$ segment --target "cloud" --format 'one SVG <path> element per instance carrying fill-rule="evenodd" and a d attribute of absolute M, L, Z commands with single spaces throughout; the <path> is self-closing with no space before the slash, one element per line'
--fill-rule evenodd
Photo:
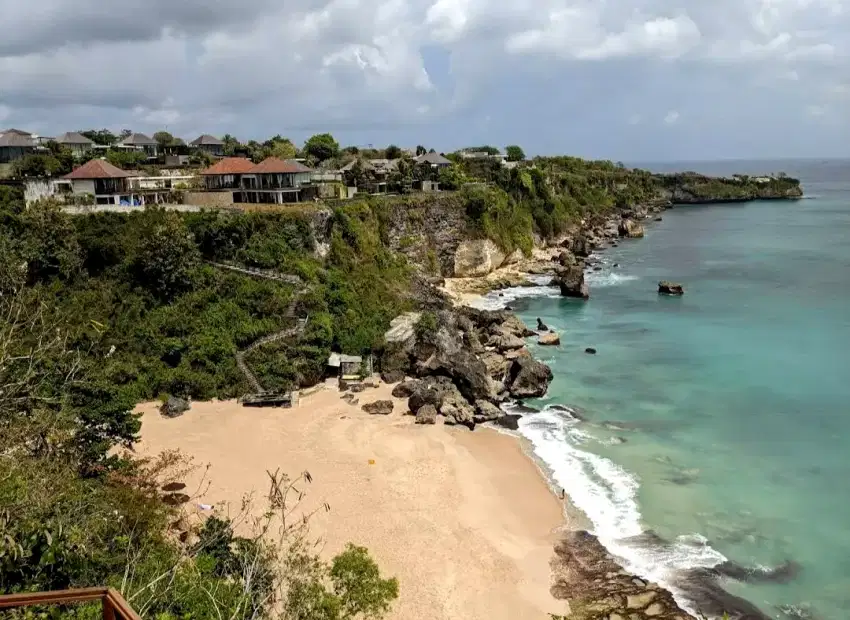
<path fill-rule="evenodd" d="M 838 150 L 850 143 L 848 122 L 838 114 L 829 133 L 793 126 L 805 106 L 846 104 L 846 76 L 850 74 L 850 13 L 845 0 L 605 0 L 292 0 L 282 3 L 271 0 L 115 0 L 107 6 L 96 0 L 40 0 L 37 11 L 19 0 L 0 0 L 0 109 L 8 122 L 53 134 L 94 125 L 153 132 L 167 124 L 172 132 L 191 137 L 203 132 L 261 138 L 278 132 L 298 140 L 326 128 L 353 142 L 434 143 L 440 150 L 480 142 L 522 142 L 528 151 L 573 148 L 578 152 L 623 159 L 642 150 L 655 150 L 655 157 L 680 155 L 690 145 L 715 143 L 719 155 L 738 147 L 744 131 L 769 154 L 780 144 L 804 153 L 825 146 Z M 686 118 L 693 140 L 665 143 L 650 136 L 658 110 L 672 109 Z M 628 135 L 607 135 L 609 118 L 627 119 Z"/>
<path fill-rule="evenodd" d="M 665 116 L 663 120 L 665 124 L 670 125 L 676 124 L 680 118 L 680 113 L 675 110 L 670 110 Z"/>

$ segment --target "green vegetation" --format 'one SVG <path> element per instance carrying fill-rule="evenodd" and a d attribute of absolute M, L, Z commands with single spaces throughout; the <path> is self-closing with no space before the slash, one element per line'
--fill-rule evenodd
<path fill-rule="evenodd" d="M 339 145 L 332 135 L 328 133 L 314 135 L 308 139 L 304 147 L 304 151 L 306 155 L 315 159 L 320 162 L 336 157 L 339 153 Z"/>
<path fill-rule="evenodd" d="M 505 151 L 507 160 L 512 162 L 521 161 L 525 160 L 525 154 L 523 150 L 520 146 L 516 145 L 510 145 L 505 148 Z"/>
<path fill-rule="evenodd" d="M 315 255 L 309 220 L 303 215 L 192 213 L 187 215 L 152 209 L 130 215 L 104 214 L 70 217 L 48 202 L 24 209 L 20 190 L 0 186 L 0 410 L 0 591 L 11 592 L 102 585 L 118 587 L 139 613 L 160 620 L 270 617 L 275 609 L 291 620 L 335 620 L 382 617 L 398 594 L 398 582 L 383 578 L 363 547 L 349 547 L 328 564 L 318 558 L 306 524 L 300 518 L 281 530 L 282 518 L 298 508 L 286 505 L 286 497 L 299 496 L 310 475 L 292 481 L 273 475 L 265 520 L 248 528 L 247 513 L 232 520 L 211 518 L 196 532 L 184 528 L 177 509 L 163 503 L 162 485 L 184 479 L 189 465 L 172 453 L 154 461 L 135 460 L 122 450 L 137 441 L 141 421 L 131 412 L 136 402 L 167 393 L 203 398 L 235 396 L 246 388 L 234 362 L 235 350 L 293 321 L 285 314 L 294 293 L 292 285 L 218 269 L 204 260 L 228 261 L 300 275 L 310 286 L 297 312 L 310 317 L 306 333 L 297 342 L 283 344 L 260 365 L 261 380 L 286 385 L 318 381 L 330 348 L 356 353 L 378 347 L 390 319 L 408 306 L 409 269 L 383 247 L 377 215 L 361 204 L 341 208 L 332 215 L 330 252 L 324 261 Z M 79 617 L 90 617 L 91 608 L 80 608 Z"/>

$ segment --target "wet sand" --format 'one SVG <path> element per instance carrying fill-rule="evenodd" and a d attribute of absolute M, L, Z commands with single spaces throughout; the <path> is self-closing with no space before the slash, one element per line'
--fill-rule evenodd
<path fill-rule="evenodd" d="M 307 510 L 327 502 L 332 510 L 317 513 L 311 522 L 311 534 L 323 540 L 322 554 L 329 558 L 343 549 L 347 541 L 367 547 L 384 574 L 398 577 L 401 592 L 389 619 L 547 619 L 549 613 L 564 614 L 568 605 L 550 595 L 552 549 L 567 525 L 561 501 L 550 490 L 534 462 L 525 455 L 518 439 L 482 427 L 473 432 L 461 427 L 415 425 L 403 402 L 396 399 L 395 411 L 389 416 L 369 415 L 342 400 L 334 388 L 308 395 L 293 409 L 244 408 L 234 401 L 198 402 L 180 418 L 166 419 L 159 415 L 155 402 L 138 407 L 144 415 L 140 453 L 147 454 L 178 448 L 198 465 L 211 465 L 206 475 L 211 485 L 201 502 L 225 506 L 237 513 L 244 494 L 254 492 L 261 503 L 268 489 L 267 470 L 279 470 L 294 476 L 307 469 L 313 479 L 303 506 Z M 361 404 L 389 398 L 390 386 L 382 385 L 357 395 Z"/>

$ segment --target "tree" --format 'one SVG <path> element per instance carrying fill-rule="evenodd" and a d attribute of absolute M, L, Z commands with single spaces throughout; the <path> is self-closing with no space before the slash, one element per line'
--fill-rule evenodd
<path fill-rule="evenodd" d="M 462 150 L 472 152 L 484 152 L 490 155 L 498 155 L 500 152 L 498 148 L 488 145 L 482 145 L 484 146 L 470 147 Z"/>
<path fill-rule="evenodd" d="M 402 154 L 402 150 L 398 146 L 394 145 L 389 145 L 385 151 L 385 155 L 386 159 L 394 160 L 400 158 Z"/>
<path fill-rule="evenodd" d="M 505 148 L 507 160 L 512 162 L 517 161 L 521 161 L 525 160 L 525 154 L 523 150 L 520 146 L 516 145 L 510 145 Z"/>
<path fill-rule="evenodd" d="M 280 136 L 276 136 L 264 144 L 264 157 L 277 157 L 281 159 L 294 159 L 297 155 L 297 147 L 288 139 Z"/>
<path fill-rule="evenodd" d="M 419 156 L 427 153 L 427 149 L 423 146 L 419 144 L 416 148 L 416 156 Z"/>
<path fill-rule="evenodd" d="M 145 152 L 110 149 L 106 155 L 106 160 L 113 165 L 123 169 L 134 169 L 146 162 L 146 157 Z"/>
<path fill-rule="evenodd" d="M 237 150 L 241 146 L 238 140 L 233 136 L 229 134 L 225 134 L 222 140 L 224 144 L 223 148 L 225 156 L 234 156 Z"/>
<path fill-rule="evenodd" d="M 169 132 L 165 131 L 159 131 L 153 134 L 153 138 L 161 148 L 168 147 L 172 145 L 174 141 L 174 137 Z"/>
<path fill-rule="evenodd" d="M 116 135 L 107 129 L 102 129 L 100 130 L 87 130 L 78 132 L 82 135 L 93 141 L 94 143 L 99 145 L 110 146 L 117 141 Z"/>
<path fill-rule="evenodd" d="M 170 300 L 189 288 L 191 282 L 190 273 L 200 256 L 191 234 L 178 214 L 161 210 L 150 210 L 143 215 L 149 219 L 143 230 L 134 253 L 130 260 L 130 269 L 136 281 L 159 299 Z"/>
<path fill-rule="evenodd" d="M 314 158 L 320 162 L 330 159 L 337 156 L 339 152 L 339 145 L 332 135 L 328 133 L 316 134 L 307 140 L 304 150 L 306 154 Z"/>
<path fill-rule="evenodd" d="M 19 221 L 24 256 L 27 266 L 28 278 L 30 282 L 43 281 L 53 277 L 69 279 L 76 275 L 81 267 L 82 259 L 76 231 L 70 217 L 62 211 L 54 199 L 44 199 L 34 203 L 21 214 Z"/>
<path fill-rule="evenodd" d="M 132 130 L 128 129 L 122 129 L 118 137 L 119 141 L 122 141 L 132 135 Z"/>

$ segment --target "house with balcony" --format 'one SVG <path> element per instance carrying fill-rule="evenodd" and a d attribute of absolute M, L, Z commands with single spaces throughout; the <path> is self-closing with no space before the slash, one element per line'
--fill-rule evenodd
<path fill-rule="evenodd" d="M 429 166 L 433 169 L 439 169 L 448 167 L 452 165 L 451 161 L 445 157 L 435 152 L 428 152 L 430 153 L 425 153 L 414 158 L 413 161 L 418 165 Z"/>
<path fill-rule="evenodd" d="M 208 191 L 239 191 L 242 187 L 242 176 L 252 170 L 256 165 L 249 159 L 241 157 L 227 157 L 220 160 L 212 166 L 206 169 L 200 173 L 203 179 L 204 188 Z"/>
<path fill-rule="evenodd" d="M 198 150 L 205 152 L 210 155 L 216 157 L 222 157 L 224 154 L 224 142 L 217 138 L 208 134 L 204 134 L 191 142 L 190 146 Z"/>
<path fill-rule="evenodd" d="M 22 158 L 34 152 L 36 145 L 33 135 L 28 132 L 12 128 L 4 130 L 0 130 L 0 163 L 9 163 Z"/>
<path fill-rule="evenodd" d="M 56 138 L 55 141 L 59 144 L 69 149 L 74 155 L 81 155 L 91 151 L 94 147 L 94 142 L 85 136 L 77 132 L 68 132 Z"/>
<path fill-rule="evenodd" d="M 138 151 L 143 152 L 149 157 L 157 157 L 159 146 L 157 142 L 145 134 L 139 133 L 133 133 L 123 140 L 121 141 L 120 146 L 126 148 Z"/>
<path fill-rule="evenodd" d="M 172 189 L 173 179 L 169 179 L 168 183 L 156 184 L 142 173 L 123 170 L 102 159 L 92 159 L 60 179 L 52 180 L 49 194 L 67 202 L 76 203 L 84 202 L 88 199 L 95 205 L 140 206 L 167 203 Z"/>
<path fill-rule="evenodd" d="M 241 175 L 241 201 L 248 203 L 282 204 L 314 199 L 317 195 L 316 187 L 311 181 L 313 170 L 297 161 L 280 159 L 275 157 L 270 157 L 251 168 L 248 172 Z"/>

